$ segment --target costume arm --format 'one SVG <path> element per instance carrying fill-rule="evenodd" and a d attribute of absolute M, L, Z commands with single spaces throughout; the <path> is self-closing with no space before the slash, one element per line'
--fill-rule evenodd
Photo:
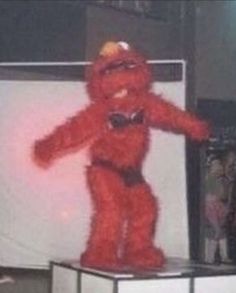
<path fill-rule="evenodd" d="M 101 132 L 104 126 L 104 108 L 97 104 L 94 104 L 79 112 L 73 117 L 67 120 L 64 124 L 59 126 L 50 134 L 41 139 L 36 141 L 34 145 L 34 157 L 38 163 L 42 165 L 47 164 L 54 158 L 61 154 L 65 151 L 78 147 L 84 144 L 97 135 Z"/>
<path fill-rule="evenodd" d="M 151 126 L 159 128 L 163 130 L 170 131 L 176 133 L 181 133 L 186 135 L 195 140 L 200 141 L 209 138 L 209 127 L 206 122 L 199 119 L 195 116 L 189 112 L 182 110 L 169 102 L 164 100 L 159 96 L 153 95 L 155 94 L 150 94 L 146 101 L 147 103 L 146 110 L 147 108 L 147 120 Z"/>

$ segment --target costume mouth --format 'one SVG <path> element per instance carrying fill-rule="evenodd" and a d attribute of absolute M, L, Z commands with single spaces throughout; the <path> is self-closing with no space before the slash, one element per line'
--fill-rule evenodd
<path fill-rule="evenodd" d="M 128 90 L 125 88 L 124 88 L 120 90 L 113 95 L 113 98 L 117 99 L 121 99 L 125 97 L 128 93 Z"/>
<path fill-rule="evenodd" d="M 101 69 L 100 73 L 104 75 L 110 74 L 111 72 L 118 71 L 129 70 L 134 68 L 137 67 L 137 63 L 131 60 L 118 60 L 109 64 L 105 67 Z"/>

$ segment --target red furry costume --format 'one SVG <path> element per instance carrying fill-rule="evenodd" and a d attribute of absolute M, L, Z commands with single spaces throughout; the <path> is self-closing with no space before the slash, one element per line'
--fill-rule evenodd
<path fill-rule="evenodd" d="M 35 144 L 35 155 L 37 160 L 48 163 L 64 151 L 90 142 L 91 164 L 87 170 L 87 177 L 94 205 L 94 211 L 91 228 L 91 232 L 86 251 L 82 254 L 81 265 L 99 268 L 118 268 L 124 266 L 136 268 L 152 268 L 162 266 L 165 260 L 162 251 L 153 245 L 154 232 L 159 210 L 158 204 L 141 173 L 142 163 L 149 146 L 149 128 L 152 127 L 184 134 L 198 141 L 208 138 L 208 129 L 205 123 L 199 120 L 191 114 L 181 110 L 168 102 L 150 92 L 151 74 L 144 58 L 128 47 L 127 43 L 118 43 L 108 42 L 103 48 L 98 58 L 91 67 L 87 85 L 92 104 L 62 125 L 56 128 L 55 131 Z"/>

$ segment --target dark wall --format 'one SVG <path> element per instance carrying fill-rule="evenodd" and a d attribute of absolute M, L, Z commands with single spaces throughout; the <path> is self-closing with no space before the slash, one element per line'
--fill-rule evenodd
<path fill-rule="evenodd" d="M 195 57 L 196 69 L 196 95 L 198 99 L 202 98 L 224 100 L 236 100 L 236 84 L 235 80 L 236 72 L 236 20 L 236 1 L 196 1 L 196 53 Z"/>
<path fill-rule="evenodd" d="M 185 1 L 154 1 L 158 13 L 156 17 L 135 12 L 130 9 L 120 9 L 103 5 L 95 4 L 95 1 L 73 0 L 64 0 L 58 1 L 48 0 L 40 1 L 15 0 L 13 1 L 0 1 L 0 62 L 49 61 L 68 61 L 93 60 L 104 42 L 108 40 L 123 40 L 128 42 L 146 55 L 150 59 L 185 59 L 184 13 Z M 1 79 L 22 78 L 35 79 L 39 78 L 62 79 L 70 78 L 75 79 L 84 75 L 79 68 L 48 68 L 44 67 L 30 68 L 25 67 L 20 69 L 16 68 L 6 69 L 0 68 L 0 75 Z M 125 3 L 131 4 L 132 0 Z"/>
<path fill-rule="evenodd" d="M 0 61 L 59 61 L 77 60 L 84 59 L 85 51 L 85 14 L 79 2 L 71 1 L 32 1 L 16 0 L 14 1 L 0 1 Z"/>
<path fill-rule="evenodd" d="M 163 17 L 148 17 L 139 13 L 133 13 L 124 9 L 117 9 L 104 5 L 94 5 L 95 1 L 55 1 L 51 0 L 41 1 L 14 0 L 12 1 L 0 1 L 0 60 L 5 61 L 21 61 L 80 60 L 85 58 L 85 46 L 86 48 L 86 57 L 91 58 L 96 54 L 102 43 L 110 39 L 120 39 L 128 41 L 146 53 L 151 58 L 180 58 L 183 54 L 182 18 L 181 17 L 183 1 L 166 1 L 166 9 L 163 9 Z M 162 0 L 159 8 L 164 7 Z M 84 5 L 86 2 L 90 5 Z"/>
<path fill-rule="evenodd" d="M 108 40 L 123 40 L 128 42 L 144 53 L 151 59 L 174 59 L 183 57 L 183 43 L 181 11 L 182 5 L 181 1 L 167 1 L 167 8 L 162 19 L 142 15 L 119 9 L 112 9 L 108 7 L 96 5 L 88 5 L 86 18 L 87 22 L 87 29 L 86 34 L 87 38 L 86 45 L 86 55 L 88 59 L 93 58 L 103 43 Z"/>

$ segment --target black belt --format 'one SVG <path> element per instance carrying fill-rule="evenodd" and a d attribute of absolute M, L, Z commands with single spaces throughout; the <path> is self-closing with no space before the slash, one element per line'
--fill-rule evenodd
<path fill-rule="evenodd" d="M 137 184 L 144 183 L 145 181 L 140 169 L 132 167 L 123 168 L 119 168 L 114 165 L 111 161 L 108 161 L 100 159 L 95 159 L 92 161 L 92 165 L 101 166 L 109 169 L 115 172 L 121 176 L 124 181 L 124 182 L 127 187 L 131 187 Z"/>

